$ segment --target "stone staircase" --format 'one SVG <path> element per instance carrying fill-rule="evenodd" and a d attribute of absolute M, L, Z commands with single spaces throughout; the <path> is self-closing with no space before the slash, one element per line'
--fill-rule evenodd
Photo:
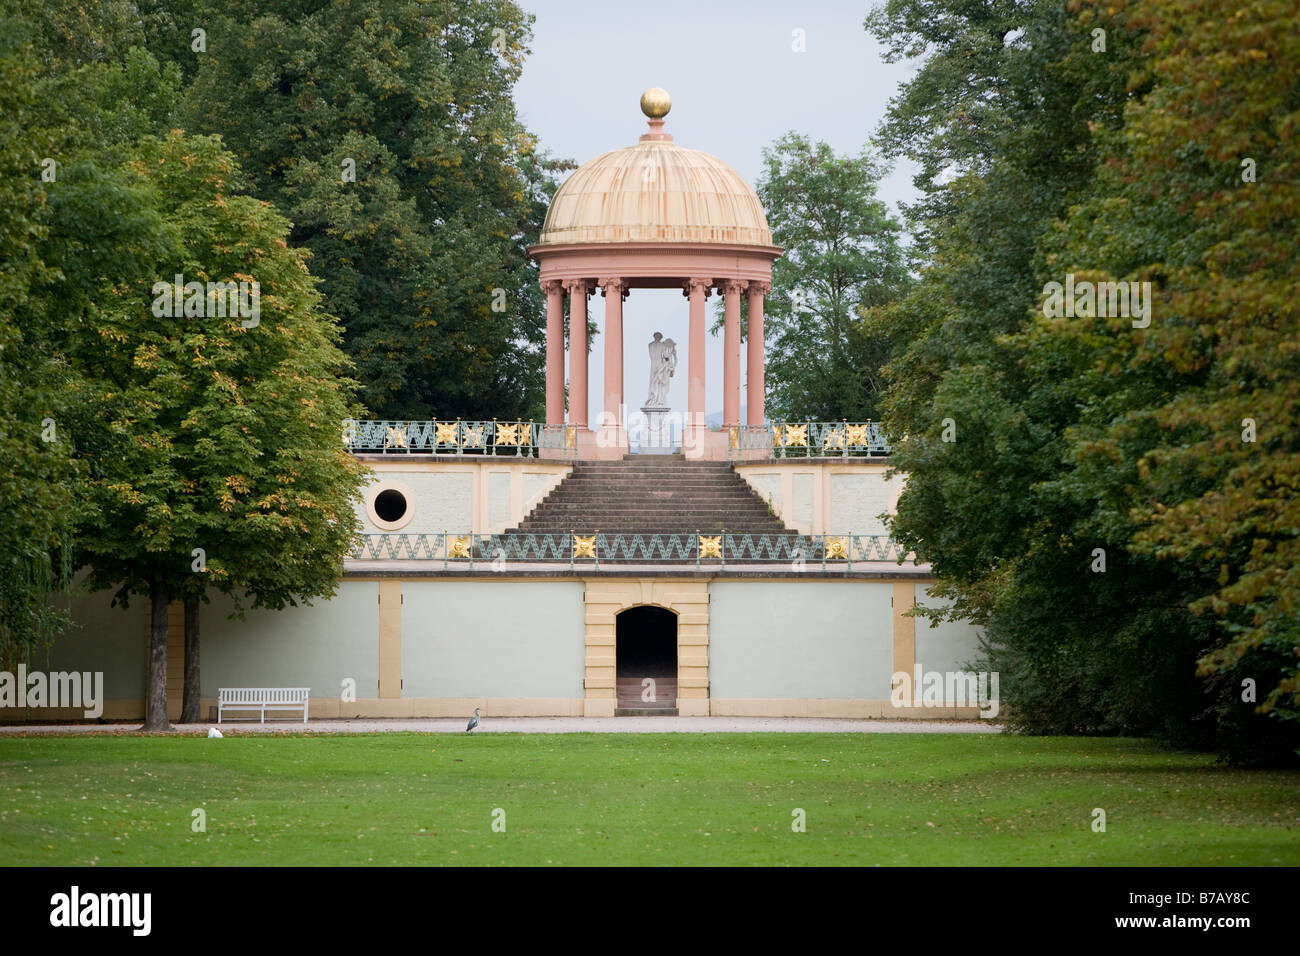
<path fill-rule="evenodd" d="M 616 678 L 616 701 L 615 716 L 678 716 L 678 710 L 676 706 L 677 690 L 677 680 L 676 676 L 655 678 L 655 693 L 653 701 L 643 700 L 643 677 L 621 677 Z"/>
<path fill-rule="evenodd" d="M 618 461 L 575 462 L 573 473 L 553 489 L 518 526 L 505 534 L 591 534 L 597 532 L 612 535 L 716 534 L 724 530 L 731 533 L 780 535 L 793 534 L 727 462 L 689 461 L 678 455 L 629 455 Z"/>

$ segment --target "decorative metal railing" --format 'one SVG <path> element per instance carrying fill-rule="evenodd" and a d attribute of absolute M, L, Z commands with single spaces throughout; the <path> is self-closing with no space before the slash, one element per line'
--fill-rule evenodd
<path fill-rule="evenodd" d="M 544 534 L 513 532 L 501 534 L 452 533 L 378 533 L 361 535 L 352 556 L 359 561 L 392 560 L 442 561 L 444 567 L 490 567 L 501 570 L 509 563 L 533 563 L 566 564 L 570 569 L 599 568 L 603 565 L 638 563 L 684 565 L 722 569 L 759 565 L 788 565 L 790 570 L 851 571 L 855 562 L 901 562 L 908 557 L 894 540 L 883 535 L 837 534 L 739 534 L 722 531 L 716 534 L 692 533 L 648 534 Z"/>
<path fill-rule="evenodd" d="M 728 447 L 730 460 L 753 459 L 756 452 L 766 452 L 773 458 L 799 457 L 881 457 L 889 455 L 890 447 L 879 422 L 775 422 L 759 426 L 730 426 Z"/>
<path fill-rule="evenodd" d="M 348 419 L 343 424 L 343 443 L 355 453 L 392 454 L 429 453 L 437 455 L 478 455 L 524 457 L 537 457 L 540 449 L 555 450 L 563 458 L 572 459 L 576 451 L 576 427 L 569 425 L 555 425 L 526 421 L 401 421 Z"/>
<path fill-rule="evenodd" d="M 542 448 L 559 453 L 552 456 L 572 460 L 576 457 L 577 433 L 576 426 L 525 421 L 401 421 L 347 419 L 343 425 L 343 442 L 353 453 L 386 454 L 482 455 L 537 458 Z M 889 456 L 890 447 L 878 422 L 776 422 L 758 426 L 727 426 L 729 459 L 834 457 L 853 458 Z"/>

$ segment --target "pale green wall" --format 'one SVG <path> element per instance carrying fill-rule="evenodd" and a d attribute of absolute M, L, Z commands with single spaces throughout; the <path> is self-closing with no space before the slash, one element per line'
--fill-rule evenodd
<path fill-rule="evenodd" d="M 148 597 L 133 597 L 127 609 L 110 607 L 112 591 L 85 593 L 78 582 L 65 606 L 70 609 L 74 620 L 78 625 L 56 640 L 48 652 L 38 651 L 28 666 L 45 671 L 104 672 L 104 696 L 106 700 L 139 699 L 144 697 L 150 605 Z"/>
<path fill-rule="evenodd" d="M 511 475 L 508 470 L 492 471 L 488 472 L 488 521 L 490 526 L 494 528 L 499 527 L 503 528 L 512 524 L 510 502 Z"/>
<path fill-rule="evenodd" d="M 216 697 L 219 687 L 308 686 L 313 697 L 339 697 L 345 677 L 355 679 L 358 699 L 378 698 L 378 582 L 343 580 L 334 599 L 277 611 L 246 611 L 246 620 L 228 619 L 232 603 L 219 595 L 201 610 L 201 682 L 203 697 Z"/>
<path fill-rule="evenodd" d="M 772 581 L 714 581 L 709 585 L 710 674 L 711 696 L 720 699 L 855 699 L 884 700 L 889 696 L 893 657 L 891 583 L 871 581 Z"/>
<path fill-rule="evenodd" d="M 431 698 L 581 698 L 585 656 L 584 587 L 580 581 L 453 581 L 404 581 L 402 642 L 404 697 Z"/>
<path fill-rule="evenodd" d="M 776 473 L 753 472 L 748 477 L 748 481 L 762 500 L 769 504 L 774 512 L 779 513 L 782 507 L 783 497 L 781 475 Z"/>
<path fill-rule="evenodd" d="M 408 534 L 452 532 L 464 533 L 473 529 L 474 522 L 473 507 L 474 474 L 470 471 L 434 471 L 427 467 L 422 470 L 375 472 L 371 484 L 381 484 L 391 481 L 406 485 L 410 489 L 413 499 L 414 514 L 411 519 L 399 532 Z M 365 533 L 383 533 L 369 521 L 364 502 L 356 506 Z"/>
<path fill-rule="evenodd" d="M 541 498 L 560 482 L 564 476 L 541 473 L 533 473 L 525 472 L 522 477 L 522 505 L 525 514 L 531 510 Z"/>
<path fill-rule="evenodd" d="M 943 672 L 972 670 L 980 653 L 978 639 L 983 630 L 965 622 L 946 622 L 932 629 L 927 619 L 916 618 L 916 662 L 922 665 L 925 671 L 938 671 Z M 917 603 L 926 606 L 947 606 L 950 602 L 933 598 L 918 586 Z"/>
<path fill-rule="evenodd" d="M 814 526 L 814 502 L 816 473 L 795 472 L 792 479 L 792 488 L 793 504 L 790 524 L 799 529 L 810 532 Z"/>
<path fill-rule="evenodd" d="M 887 481 L 880 472 L 834 473 L 829 476 L 830 494 L 828 528 L 831 532 L 877 535 L 885 535 L 887 531 L 879 515 L 891 511 L 892 495 L 899 479 Z"/>

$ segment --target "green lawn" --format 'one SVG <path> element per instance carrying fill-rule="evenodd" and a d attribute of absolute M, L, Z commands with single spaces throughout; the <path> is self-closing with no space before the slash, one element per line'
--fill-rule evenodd
<path fill-rule="evenodd" d="M 367 735 L 313 736 L 0 738 L 0 860 L 7 864 L 857 864 L 1300 865 L 1300 772 L 1240 772 L 1216 766 L 1209 757 L 1165 752 L 1142 741 L 976 735 L 771 734 Z M 1107 832 L 1092 832 L 1092 811 L 1099 806 L 1107 813 Z M 193 809 L 206 812 L 206 833 L 191 832 Z M 793 809 L 806 811 L 807 832 L 792 832 Z M 492 830 L 494 809 L 505 810 L 505 833 Z"/>

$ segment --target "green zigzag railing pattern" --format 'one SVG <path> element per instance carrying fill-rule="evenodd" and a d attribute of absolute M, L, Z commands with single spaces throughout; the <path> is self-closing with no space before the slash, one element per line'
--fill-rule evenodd
<path fill-rule="evenodd" d="M 822 569 L 850 570 L 854 562 L 903 561 L 907 556 L 889 536 L 849 534 L 840 535 L 699 533 L 652 534 L 563 534 L 507 533 L 503 534 L 399 533 L 361 534 L 352 556 L 358 560 L 409 560 L 442 562 L 445 567 L 486 565 L 503 562 L 563 563 L 575 568 L 624 563 L 650 562 L 725 569 L 729 565 L 789 564 L 796 570 Z"/>

